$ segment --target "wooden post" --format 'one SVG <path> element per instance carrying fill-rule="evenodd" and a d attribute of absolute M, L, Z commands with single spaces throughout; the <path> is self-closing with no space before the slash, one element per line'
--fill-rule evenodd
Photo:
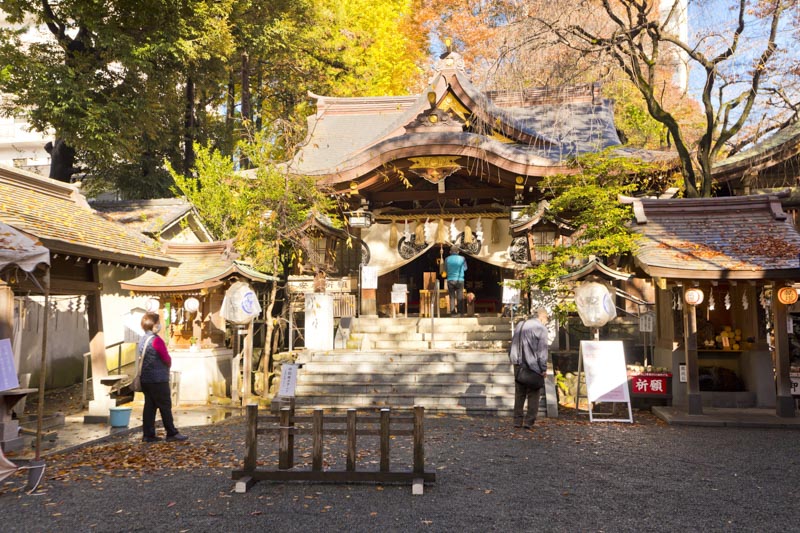
<path fill-rule="evenodd" d="M 390 409 L 384 407 L 380 412 L 380 472 L 388 472 L 390 469 L 390 461 L 389 457 L 390 451 Z"/>
<path fill-rule="evenodd" d="M 313 456 L 312 463 L 312 471 L 321 471 L 323 462 L 322 460 L 323 440 L 323 409 L 314 409 L 312 423 Z"/>
<path fill-rule="evenodd" d="M 697 348 L 697 331 L 696 306 L 686 303 L 684 306 L 684 332 L 685 348 L 688 396 L 688 414 L 693 415 L 698 415 L 703 414 L 702 403 L 702 398 L 699 386 L 699 372 Z"/>
<path fill-rule="evenodd" d="M 243 403 L 247 403 L 251 395 L 252 366 L 253 344 L 254 328 L 252 319 L 248 324 L 246 336 L 244 340 L 243 359 L 243 390 L 242 399 Z"/>
<path fill-rule="evenodd" d="M 14 295 L 10 285 L 0 280 L 0 339 L 11 339 L 13 335 L 14 299 Z"/>
<path fill-rule="evenodd" d="M 356 409 L 347 409 L 347 416 L 346 428 L 347 440 L 347 451 L 346 470 L 349 472 L 355 471 L 356 465 L 356 424 L 357 420 Z"/>
<path fill-rule="evenodd" d="M 774 332 L 776 384 L 777 388 L 776 409 L 777 416 L 789 418 L 795 416 L 795 402 L 791 392 L 791 384 L 789 376 L 790 368 L 790 353 L 787 317 L 787 306 L 778 301 L 777 291 L 782 287 L 778 284 L 773 284 L 772 301 L 772 307 L 774 323 Z"/>
<path fill-rule="evenodd" d="M 423 426 L 424 412 L 424 406 L 414 406 L 413 435 L 413 472 L 419 474 L 424 473 L 424 430 Z"/>
<path fill-rule="evenodd" d="M 280 411 L 279 461 L 279 470 L 287 470 L 293 468 L 293 436 L 292 432 L 293 420 L 291 416 L 291 409 L 288 407 L 283 407 Z"/>
<path fill-rule="evenodd" d="M 105 347 L 103 318 L 102 313 L 100 290 L 96 290 L 88 294 L 86 299 L 87 317 L 90 338 L 89 351 L 91 352 L 92 382 L 93 394 L 95 399 L 104 397 L 105 392 L 105 388 L 101 383 L 100 378 L 108 376 Z M 99 274 L 97 265 L 93 263 L 92 268 L 93 275 L 92 281 L 99 284 Z"/>
<path fill-rule="evenodd" d="M 244 465 L 244 470 L 249 471 L 255 471 L 257 459 L 257 429 L 258 409 L 258 405 L 247 405 L 246 410 L 247 429 L 245 447 L 246 445 Z"/>

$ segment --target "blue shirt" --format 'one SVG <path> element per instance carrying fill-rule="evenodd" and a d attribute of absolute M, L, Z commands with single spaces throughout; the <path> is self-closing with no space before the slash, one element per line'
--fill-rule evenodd
<path fill-rule="evenodd" d="M 456 254 L 451 254 L 445 259 L 445 263 L 447 275 L 447 281 L 464 281 L 464 274 L 467 269 L 466 260 L 463 256 Z"/>

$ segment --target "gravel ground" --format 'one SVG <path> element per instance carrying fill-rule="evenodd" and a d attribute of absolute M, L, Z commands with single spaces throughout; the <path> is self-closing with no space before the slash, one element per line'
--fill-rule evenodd
<path fill-rule="evenodd" d="M 437 474 L 437 482 L 425 486 L 424 496 L 412 496 L 408 485 L 359 485 L 258 483 L 245 494 L 234 494 L 230 471 L 239 466 L 244 451 L 244 424 L 239 417 L 212 426 L 186 429 L 192 440 L 185 444 L 161 443 L 146 446 L 131 435 L 48 459 L 46 482 L 38 492 L 28 496 L 21 491 L 24 476 L 19 473 L 0 484 L 0 513 L 4 531 L 253 531 L 271 529 L 282 531 L 688 531 L 784 531 L 794 529 L 798 487 L 791 473 L 798 471 L 797 431 L 785 430 L 671 427 L 642 412 L 636 415 L 636 424 L 593 423 L 567 412 L 558 419 L 540 420 L 533 431 L 512 430 L 509 418 L 433 417 L 426 418 L 426 462 Z M 410 462 L 410 441 L 404 436 L 393 441 L 393 465 Z M 325 461 L 337 468 L 343 461 L 341 442 L 330 441 L 326 449 Z M 264 436 L 260 441 L 265 452 L 260 461 L 274 459 L 275 438 Z M 298 437 L 297 461 L 310 461 L 309 443 Z M 378 457 L 367 451 L 359 453 L 359 465 L 372 469 Z M 376 446 L 365 438 L 358 441 L 364 448 Z"/>

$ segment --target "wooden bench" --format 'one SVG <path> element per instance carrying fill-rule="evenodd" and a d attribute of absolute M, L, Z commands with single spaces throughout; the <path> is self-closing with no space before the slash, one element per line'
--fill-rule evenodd
<path fill-rule="evenodd" d="M 247 422 L 246 447 L 243 469 L 232 471 L 232 478 L 237 481 L 235 488 L 236 492 L 243 493 L 256 482 L 262 480 L 355 483 L 384 482 L 404 482 L 412 484 L 412 494 L 422 495 L 424 482 L 435 482 L 435 473 L 424 471 L 424 407 L 414 406 L 413 415 L 391 415 L 390 409 L 381 409 L 379 415 L 357 415 L 356 409 L 348 409 L 346 415 L 330 415 L 325 417 L 322 409 L 314 409 L 312 416 L 296 416 L 290 407 L 281 407 L 279 416 L 258 416 L 258 405 L 247 405 Z M 346 470 L 323 470 L 323 434 L 346 434 Z M 356 435 L 378 435 L 380 439 L 380 461 L 378 470 L 358 470 L 356 462 L 357 453 L 356 444 Z M 413 439 L 413 467 L 411 471 L 390 470 L 390 448 L 391 436 L 411 435 Z M 279 432 L 279 449 L 277 470 L 270 470 L 257 467 L 258 450 L 257 437 L 271 432 Z M 294 438 L 296 434 L 312 434 L 312 470 L 294 470 Z M 306 424 L 298 427 L 297 422 Z M 402 426 L 395 429 L 391 426 Z"/>

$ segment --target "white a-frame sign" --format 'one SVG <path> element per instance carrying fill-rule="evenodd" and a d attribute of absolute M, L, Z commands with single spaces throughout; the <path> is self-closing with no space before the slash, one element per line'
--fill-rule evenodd
<path fill-rule="evenodd" d="M 580 382 L 581 367 L 585 374 L 590 421 L 633 422 L 623 345 L 622 341 L 581 341 L 580 345 L 578 378 Z M 628 419 L 620 418 L 598 417 L 593 411 L 593 402 L 618 403 L 627 403 Z"/>

